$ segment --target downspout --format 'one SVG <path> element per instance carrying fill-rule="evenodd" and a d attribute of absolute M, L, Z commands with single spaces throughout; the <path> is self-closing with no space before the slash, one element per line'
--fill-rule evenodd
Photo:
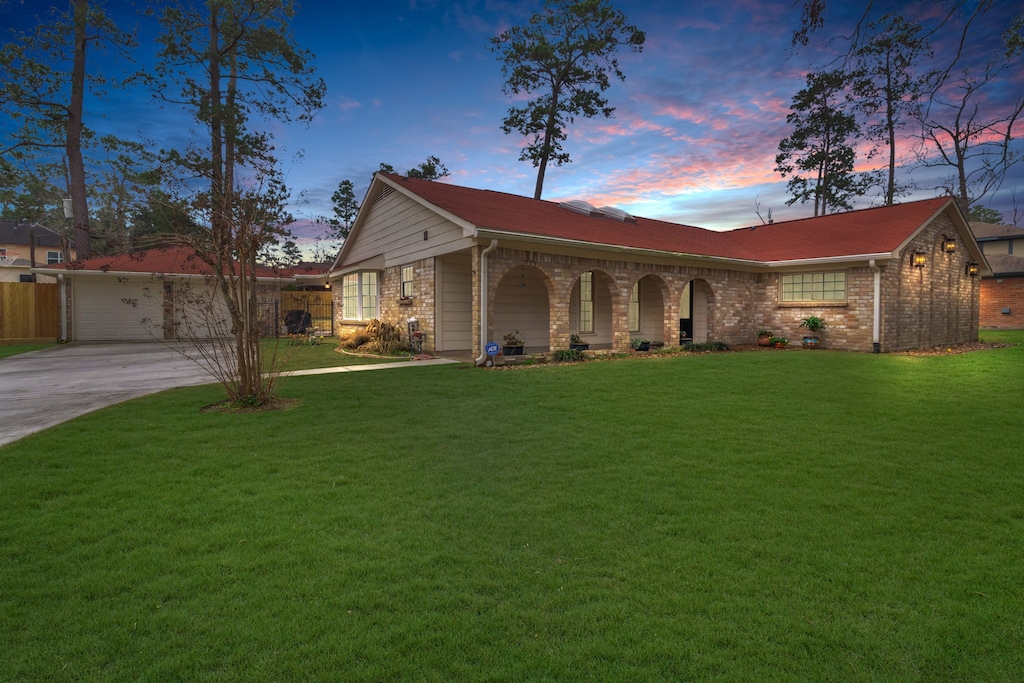
<path fill-rule="evenodd" d="M 67 299 L 65 278 L 63 274 L 57 274 L 57 278 L 59 287 L 60 309 L 60 334 L 58 342 L 62 344 L 67 342 Z"/>
<path fill-rule="evenodd" d="M 480 325 L 481 355 L 475 359 L 475 366 L 483 365 L 487 356 L 485 348 L 487 336 L 488 280 L 487 255 L 496 249 L 498 243 L 498 239 L 492 239 L 489 246 L 481 252 L 480 267 Z"/>
<path fill-rule="evenodd" d="M 869 265 L 874 274 L 874 289 L 873 312 L 873 344 L 872 353 L 876 354 L 880 353 L 880 300 L 881 292 L 880 269 L 876 264 L 875 259 L 870 259 Z"/>

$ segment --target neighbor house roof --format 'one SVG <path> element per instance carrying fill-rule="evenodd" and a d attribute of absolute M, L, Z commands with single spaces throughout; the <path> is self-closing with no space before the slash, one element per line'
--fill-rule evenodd
<path fill-rule="evenodd" d="M 72 274 L 82 272 L 102 272 L 193 275 L 208 275 L 214 271 L 197 256 L 193 249 L 186 247 L 173 247 L 131 252 L 121 254 L 95 257 L 70 263 L 50 266 L 45 269 L 51 271 L 55 270 Z M 257 278 L 291 278 L 290 272 L 257 265 Z"/>
<path fill-rule="evenodd" d="M 972 231 L 977 239 L 986 241 L 991 239 L 1006 238 L 1015 239 L 1024 238 L 1024 228 L 1004 225 L 979 222 L 971 222 L 970 225 Z"/>
<path fill-rule="evenodd" d="M 629 222 L 583 214 L 568 209 L 558 203 L 497 192 L 409 178 L 394 174 L 377 174 L 392 184 L 469 223 L 478 231 L 494 232 L 611 246 L 766 263 L 857 256 L 891 254 L 936 214 L 954 203 L 950 197 L 943 197 L 819 217 L 779 222 L 727 231 L 718 231 L 641 217 Z"/>
<path fill-rule="evenodd" d="M 34 234 L 37 246 L 46 247 L 60 247 L 62 242 L 59 234 L 41 225 L 33 223 L 22 223 L 6 220 L 0 220 L 0 244 L 13 244 L 30 246 L 30 235 Z"/>
<path fill-rule="evenodd" d="M 990 266 L 994 276 L 1024 275 L 1024 256 L 1005 254 L 986 254 L 986 258 Z"/>

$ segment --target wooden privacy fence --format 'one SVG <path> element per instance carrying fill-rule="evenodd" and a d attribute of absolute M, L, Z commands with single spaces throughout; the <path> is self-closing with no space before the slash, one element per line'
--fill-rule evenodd
<path fill-rule="evenodd" d="M 59 285 L 55 283 L 37 283 L 4 282 L 0 284 L 0 341 L 11 342 L 55 341 L 59 334 L 60 323 L 59 300 Z"/>

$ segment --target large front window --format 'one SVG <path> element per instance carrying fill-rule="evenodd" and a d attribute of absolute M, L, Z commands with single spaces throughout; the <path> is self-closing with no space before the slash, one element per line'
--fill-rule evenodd
<path fill-rule="evenodd" d="M 377 317 L 378 289 L 377 272 L 361 272 L 345 275 L 343 279 L 343 318 L 349 320 L 369 320 Z"/>
<path fill-rule="evenodd" d="M 847 300 L 847 278 L 845 272 L 824 272 L 783 275 L 781 279 L 781 302 L 842 302 Z"/>
<path fill-rule="evenodd" d="M 47 251 L 46 254 L 47 261 L 47 265 L 52 265 L 59 264 L 63 262 L 63 255 L 61 251 Z"/>

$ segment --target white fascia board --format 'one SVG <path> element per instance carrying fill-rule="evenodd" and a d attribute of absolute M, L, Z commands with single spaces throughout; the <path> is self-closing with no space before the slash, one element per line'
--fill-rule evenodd
<path fill-rule="evenodd" d="M 880 261 L 887 261 L 891 258 L 895 258 L 895 254 L 888 252 L 864 254 L 830 257 L 823 257 L 804 259 L 796 259 L 781 261 L 764 262 L 764 266 L 770 268 L 801 267 L 809 267 L 834 264 L 846 264 L 856 262 L 862 262 L 866 263 L 871 260 Z"/>
<path fill-rule="evenodd" d="M 737 265 L 761 267 L 766 266 L 764 262 L 660 250 L 613 245 L 561 238 L 550 237 L 506 231 L 496 231 L 478 227 L 477 236 L 483 239 L 504 239 L 530 243 L 568 246 L 620 253 L 676 259 L 683 259 L 725 265 Z"/>

